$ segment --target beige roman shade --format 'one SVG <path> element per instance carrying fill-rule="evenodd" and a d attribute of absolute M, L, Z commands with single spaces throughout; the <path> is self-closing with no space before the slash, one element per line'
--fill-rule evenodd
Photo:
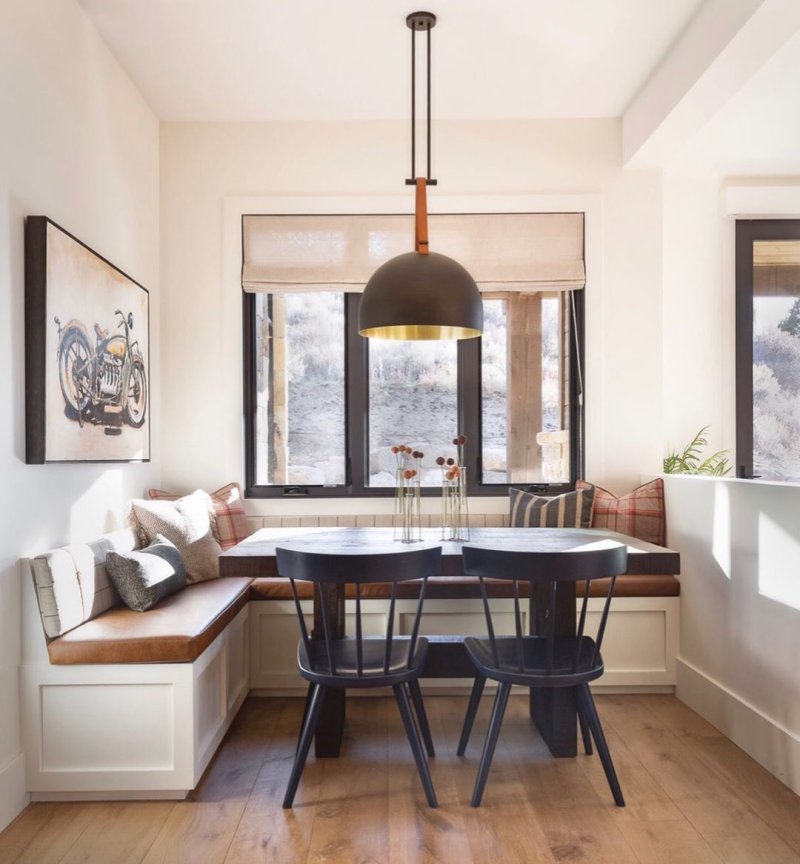
<path fill-rule="evenodd" d="M 413 250 L 414 215 L 358 215 L 243 215 L 243 247 L 242 287 L 249 292 L 319 291 L 324 290 L 360 292 L 378 266 L 393 257 Z M 428 217 L 431 250 L 454 258 L 469 271 L 482 291 L 530 292 L 583 289 L 586 277 L 583 257 L 584 213 L 529 213 L 525 214 L 433 214 Z"/>

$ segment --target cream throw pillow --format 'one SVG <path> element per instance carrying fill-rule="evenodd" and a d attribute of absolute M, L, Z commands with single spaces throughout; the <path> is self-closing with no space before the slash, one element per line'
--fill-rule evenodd
<path fill-rule="evenodd" d="M 222 551 L 212 532 L 209 513 L 212 507 L 211 497 L 200 489 L 193 493 L 173 501 L 134 499 L 131 503 L 131 510 L 150 544 L 154 541 L 159 533 L 175 545 L 182 555 L 188 583 L 195 583 L 219 577 L 218 558 Z"/>

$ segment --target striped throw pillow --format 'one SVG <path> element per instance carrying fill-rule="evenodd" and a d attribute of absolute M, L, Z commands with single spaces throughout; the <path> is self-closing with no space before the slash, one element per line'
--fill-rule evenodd
<path fill-rule="evenodd" d="M 510 526 L 515 527 L 580 528 L 587 528 L 591 525 L 594 488 L 582 489 L 552 497 L 543 497 L 512 487 L 510 491 Z"/>

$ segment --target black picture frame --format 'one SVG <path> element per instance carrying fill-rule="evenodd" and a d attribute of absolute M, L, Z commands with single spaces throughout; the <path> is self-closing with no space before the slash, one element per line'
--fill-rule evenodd
<path fill-rule="evenodd" d="M 46 216 L 27 216 L 25 223 L 25 376 L 26 398 L 26 464 L 60 462 L 146 462 L 150 460 L 150 369 L 149 290 Z"/>

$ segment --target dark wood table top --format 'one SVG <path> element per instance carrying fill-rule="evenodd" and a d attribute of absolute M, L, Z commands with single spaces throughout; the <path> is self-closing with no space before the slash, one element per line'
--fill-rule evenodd
<path fill-rule="evenodd" d="M 398 552 L 423 545 L 442 546 L 442 576 L 461 576 L 461 551 L 464 545 L 525 551 L 576 551 L 589 545 L 610 541 L 622 543 L 628 546 L 628 573 L 650 575 L 677 575 L 680 571 L 680 556 L 678 552 L 614 532 L 597 529 L 507 528 L 470 528 L 470 540 L 462 542 L 440 540 L 441 528 L 422 529 L 422 543 L 406 544 L 393 540 L 393 529 L 365 527 L 316 528 L 260 529 L 243 542 L 223 553 L 220 558 L 220 574 L 224 576 L 245 576 L 253 578 L 277 575 L 275 548 L 281 544 L 329 553 L 364 554 Z"/>

